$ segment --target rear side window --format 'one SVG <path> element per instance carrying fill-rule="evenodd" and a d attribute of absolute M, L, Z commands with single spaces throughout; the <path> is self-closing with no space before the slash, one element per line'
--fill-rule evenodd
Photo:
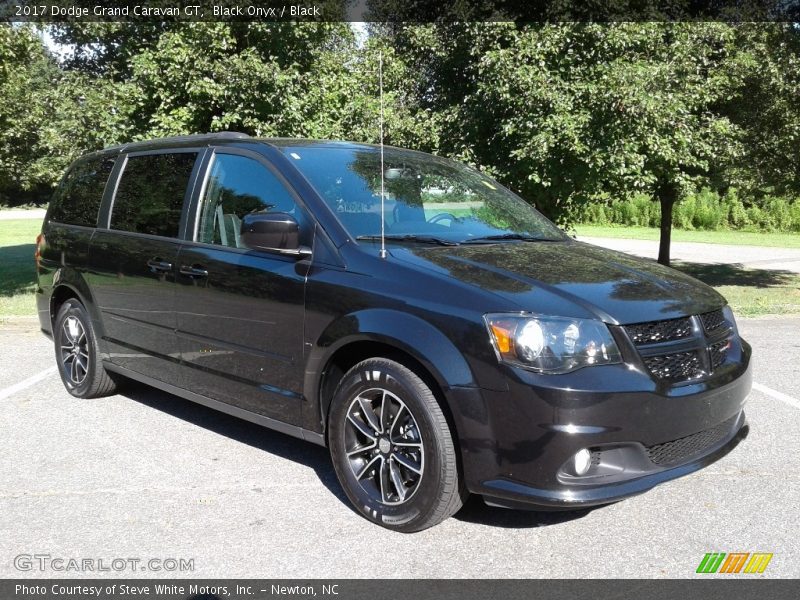
<path fill-rule="evenodd" d="M 197 155 L 197 153 L 176 153 L 132 156 L 128 158 L 115 194 L 110 224 L 112 229 L 168 237 L 177 237 L 184 198 Z"/>
<path fill-rule="evenodd" d="M 53 221 L 66 224 L 92 227 L 96 226 L 100 206 L 108 178 L 113 168 L 115 160 L 113 157 L 102 157 L 83 161 L 73 166 L 67 174 L 55 194 L 51 204 L 49 218 Z"/>

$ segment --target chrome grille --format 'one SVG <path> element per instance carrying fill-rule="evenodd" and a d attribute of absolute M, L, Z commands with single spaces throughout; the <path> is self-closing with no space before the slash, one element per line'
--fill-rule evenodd
<path fill-rule="evenodd" d="M 648 456 L 653 463 L 659 465 L 668 465 L 681 462 L 700 454 L 725 439 L 736 421 L 738 415 L 712 428 L 675 440 L 647 447 L 646 448 Z"/>
<path fill-rule="evenodd" d="M 686 338 L 692 335 L 692 323 L 689 317 L 675 319 L 649 322 L 624 326 L 627 332 L 634 344 L 639 345 L 670 341 Z"/>
<path fill-rule="evenodd" d="M 682 381 L 698 378 L 704 374 L 701 362 L 697 352 L 682 352 L 670 354 L 662 355 L 648 357 L 644 359 L 646 365 L 652 374 L 659 380 Z"/>

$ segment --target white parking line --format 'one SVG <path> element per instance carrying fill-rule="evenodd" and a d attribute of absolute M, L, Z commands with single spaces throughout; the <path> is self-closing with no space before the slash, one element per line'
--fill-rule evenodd
<path fill-rule="evenodd" d="M 18 392 L 30 387 L 43 380 L 49 377 L 53 374 L 57 372 L 57 367 L 53 366 L 7 388 L 0 390 L 0 400 L 3 400 Z"/>
<path fill-rule="evenodd" d="M 770 388 L 754 381 L 752 388 L 766 395 L 783 402 L 795 408 L 800 409 L 800 400 L 791 396 Z"/>

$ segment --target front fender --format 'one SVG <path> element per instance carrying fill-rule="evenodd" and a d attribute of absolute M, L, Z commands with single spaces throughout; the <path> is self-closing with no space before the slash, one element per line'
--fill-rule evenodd
<path fill-rule="evenodd" d="M 323 420 L 328 408 L 329 401 L 320 397 L 321 380 L 327 365 L 336 352 L 349 344 L 364 341 L 378 342 L 395 348 L 411 356 L 428 370 L 442 390 L 446 392 L 453 387 L 478 387 L 474 376 L 464 356 L 448 338 L 432 324 L 412 314 L 389 309 L 367 309 L 341 316 L 330 323 L 312 346 L 306 362 L 304 385 L 305 398 L 317 400 L 311 404 L 319 406 L 319 418 Z M 305 424 L 317 428 L 322 422 Z"/>

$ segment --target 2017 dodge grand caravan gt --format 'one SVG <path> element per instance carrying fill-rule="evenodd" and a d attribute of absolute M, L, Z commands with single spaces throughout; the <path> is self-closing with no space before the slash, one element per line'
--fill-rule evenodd
<path fill-rule="evenodd" d="M 226 133 L 138 142 L 81 157 L 69 168 L 51 202 L 37 245 L 38 309 L 42 329 L 54 339 L 56 358 L 66 390 L 82 399 L 110 394 L 128 377 L 216 409 L 330 448 L 334 469 L 353 506 L 368 519 L 392 529 L 417 532 L 455 514 L 470 492 L 497 506 L 569 509 L 613 502 L 701 468 L 731 450 L 747 432 L 743 407 L 750 388 L 750 347 L 738 334 L 733 314 L 720 294 L 694 279 L 655 263 L 576 242 L 499 183 L 464 165 L 415 151 L 341 142 L 254 139 L 242 134 Z"/>

